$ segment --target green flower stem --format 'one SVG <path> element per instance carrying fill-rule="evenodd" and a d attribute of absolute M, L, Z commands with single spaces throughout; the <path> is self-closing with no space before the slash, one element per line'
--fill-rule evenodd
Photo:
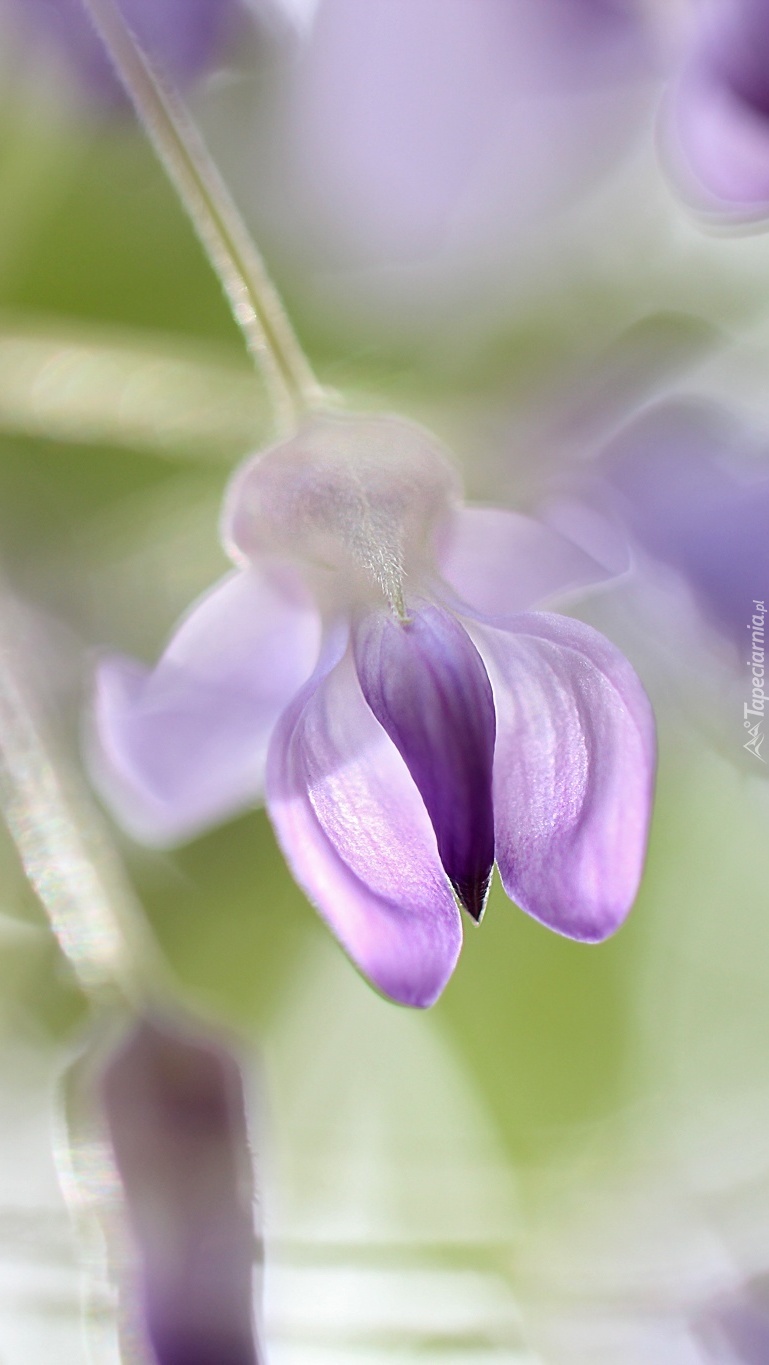
<path fill-rule="evenodd" d="M 327 406 L 330 401 L 304 354 L 258 250 L 191 117 L 181 99 L 143 53 L 114 0 L 83 0 L 141 121 L 194 226 L 209 259 L 220 280 L 234 316 L 245 337 L 247 347 L 261 371 L 270 394 L 278 430 L 291 429 L 301 413 Z"/>
<path fill-rule="evenodd" d="M 148 931 L 140 906 L 126 878 L 96 806 L 68 763 L 55 750 L 34 707 L 13 640 L 20 634 L 13 602 L 3 593 L 0 608 L 0 808 L 27 877 L 49 919 L 54 934 L 82 989 L 90 996 L 116 993 L 133 1007 L 166 990 L 165 972 Z"/>

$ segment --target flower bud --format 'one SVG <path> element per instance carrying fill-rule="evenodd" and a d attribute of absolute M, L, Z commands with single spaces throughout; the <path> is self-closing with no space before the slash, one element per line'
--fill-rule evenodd
<path fill-rule="evenodd" d="M 156 1365 L 258 1365 L 259 1357 L 253 1320 L 253 1266 L 254 1260 L 253 1187 L 242 1080 L 236 1063 L 223 1048 L 158 1018 L 141 1020 L 107 1063 L 101 1078 L 101 1094 L 113 1153 L 123 1188 L 129 1231 L 135 1243 L 136 1262 L 133 1306 L 149 1359 Z"/>

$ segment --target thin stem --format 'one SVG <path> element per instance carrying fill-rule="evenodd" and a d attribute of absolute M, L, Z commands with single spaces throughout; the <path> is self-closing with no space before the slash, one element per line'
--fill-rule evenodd
<path fill-rule="evenodd" d="M 156 70 L 142 50 L 114 0 L 82 0 L 145 129 L 194 226 L 209 259 L 220 280 L 235 319 L 243 332 L 248 350 L 260 368 L 271 396 L 277 426 L 295 425 L 297 414 L 327 405 L 328 399 L 302 350 L 260 254 L 193 121 L 178 94 Z"/>
<path fill-rule="evenodd" d="M 83 989 L 89 994 L 111 987 L 130 1003 L 140 1001 L 146 994 L 148 968 L 160 984 L 163 972 L 146 932 L 141 909 L 128 883 L 93 802 L 61 757 L 53 758 L 53 747 L 28 697 L 29 689 L 11 642 L 21 632 L 12 601 L 5 594 L 0 600 L 3 628 L 0 638 L 0 807 L 28 879 L 46 913 L 55 936 Z"/>

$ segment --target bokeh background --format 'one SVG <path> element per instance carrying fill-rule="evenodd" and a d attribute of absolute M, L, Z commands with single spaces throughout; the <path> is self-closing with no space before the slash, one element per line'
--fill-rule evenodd
<path fill-rule="evenodd" d="M 183 1002 L 233 1040 L 248 1080 L 267 1259 L 264 1319 L 274 1365 L 339 1361 L 696 1363 L 769 1360 L 761 1277 L 769 1271 L 769 793 L 763 765 L 742 749 L 746 670 L 695 583 L 645 545 L 615 586 L 570 606 L 626 649 L 656 703 L 661 734 L 658 796 L 646 878 L 629 922 L 610 943 L 588 948 L 558 938 L 511 906 L 496 885 L 482 927 L 469 925 L 457 973 L 430 1014 L 410 1014 L 378 998 L 355 973 L 289 877 L 264 814 L 256 811 L 170 854 L 144 851 L 114 832 Z M 700 415 L 703 442 L 716 423 L 703 403 L 722 403 L 754 440 L 738 474 L 752 507 L 769 472 L 769 243 L 763 236 L 714 233 L 698 221 L 668 170 L 663 113 L 678 29 L 661 6 L 604 8 L 606 52 L 585 32 L 559 38 L 559 3 L 536 33 L 522 3 L 512 8 L 530 46 L 505 65 L 498 7 L 418 4 L 372 34 L 358 4 L 325 0 L 319 16 L 244 8 L 189 93 L 208 140 L 267 257 L 317 371 L 355 406 L 404 412 L 432 426 L 456 452 L 470 497 L 583 523 L 605 447 L 649 404 L 687 399 Z M 89 87 L 53 41 L 36 42 L 5 0 L 0 38 L 0 563 L 25 624 L 24 657 L 39 698 L 74 765 L 95 652 L 109 646 L 152 660 L 181 612 L 226 566 L 217 537 L 218 504 L 231 468 L 269 435 L 270 416 L 212 272 L 148 145 L 114 92 Z M 0 851 L 0 1360 L 117 1361 L 114 1288 L 99 1237 L 82 1236 L 62 1193 L 58 1079 L 89 1037 L 88 1010 L 6 839 Z M 722 544 L 718 516 L 708 524 L 716 564 L 744 555 L 744 619 L 768 591 L 769 520 L 755 519 Z M 652 477 L 651 525 L 673 505 L 662 468 Z M 697 467 L 675 494 L 681 508 L 697 502 Z"/>

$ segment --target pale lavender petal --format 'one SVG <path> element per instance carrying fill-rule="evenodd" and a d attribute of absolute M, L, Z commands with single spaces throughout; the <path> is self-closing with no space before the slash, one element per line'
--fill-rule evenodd
<path fill-rule="evenodd" d="M 497 709 L 497 739 L 494 770 L 494 791 L 497 863 L 507 892 L 524 910 L 565 936 L 597 942 L 612 933 L 626 917 L 636 894 L 643 866 L 651 806 L 655 759 L 654 723 L 648 699 L 630 664 L 608 640 L 581 622 L 547 613 L 521 615 L 510 631 L 479 624 L 471 629 L 490 675 Z"/>
<path fill-rule="evenodd" d="M 606 480 L 604 488 L 621 519 L 646 552 L 681 573 L 705 619 L 735 645 L 740 661 L 746 646 L 746 626 L 754 611 L 754 600 L 769 591 L 769 483 L 765 437 L 724 410 L 691 402 L 669 402 L 655 405 L 618 433 L 601 457 L 600 468 Z"/>
<path fill-rule="evenodd" d="M 153 1365 L 257 1365 L 261 1358 L 255 1334 L 253 1269 L 255 1256 L 254 1194 L 242 1079 L 237 1064 L 224 1048 L 167 1020 L 142 1018 L 106 1064 L 99 1086 L 112 1148 L 122 1184 L 130 1233 L 135 1241 L 136 1272 L 120 1288 L 128 1318 L 137 1318 L 136 1326 Z"/>
<path fill-rule="evenodd" d="M 765 0 L 705 0 L 699 10 L 687 58 L 670 98 L 667 123 L 672 165 L 689 197 L 705 212 L 736 220 L 769 215 L 769 6 Z"/>
<path fill-rule="evenodd" d="M 352 656 L 348 651 L 326 677 L 314 680 L 281 719 L 272 742 L 268 764 L 267 807 L 291 870 L 358 967 L 380 991 L 403 1004 L 425 1007 L 433 1003 L 451 975 L 461 946 L 461 916 L 439 858 L 435 835 L 422 799 L 401 756 L 370 710 L 361 691 Z"/>
<path fill-rule="evenodd" d="M 725 84 L 706 69 L 692 71 L 683 79 L 670 115 L 669 131 L 672 165 L 686 195 L 703 213 L 735 219 L 763 217 L 769 213 L 769 123 L 740 100 Z"/>
<path fill-rule="evenodd" d="M 116 0 L 126 19 L 152 60 L 183 84 L 193 80 L 215 65 L 231 42 L 244 17 L 238 0 Z M 99 37 L 86 12 L 83 0 L 2 0 L 0 7 L 8 11 L 9 17 L 23 26 L 22 32 L 29 42 L 39 45 L 64 59 L 71 66 L 84 94 L 107 104 L 124 103 L 122 89 Z"/>
<path fill-rule="evenodd" d="M 704 1359 L 714 1365 L 766 1365 L 769 1355 L 769 1276 L 759 1273 L 720 1298 L 716 1297 L 694 1316 L 693 1326 L 696 1339 L 707 1352 Z"/>
<path fill-rule="evenodd" d="M 341 0 L 323 0 L 308 42 L 289 76 L 289 109 L 281 167 L 307 187 L 313 221 L 347 258 L 364 264 L 456 260 L 457 250 L 476 249 L 476 266 L 491 244 L 573 190 L 580 177 L 607 163 L 634 117 L 620 94 L 646 64 L 648 53 L 639 18 L 627 5 L 585 0 Z M 605 118 L 606 103 L 589 98 L 613 90 L 612 119 Z"/>
<path fill-rule="evenodd" d="M 354 633 L 354 656 L 364 697 L 404 760 L 423 799 L 434 828 L 441 862 L 461 902 L 476 921 L 482 917 L 494 861 L 494 828 L 492 798 L 492 773 L 495 731 L 494 705 L 491 687 L 480 656 L 459 621 L 438 607 L 427 605 L 413 611 L 409 620 L 401 623 L 385 612 L 368 613 L 358 624 Z"/>
<path fill-rule="evenodd" d="M 438 441 L 426 430 L 409 421 L 387 414 L 324 414 L 307 419 L 290 437 L 246 460 L 235 472 L 227 488 L 221 523 L 222 540 L 235 562 L 245 564 L 271 553 L 302 564 L 305 570 L 328 581 L 329 572 L 336 572 L 342 580 L 335 587 L 335 600 L 366 597 L 396 599 L 400 596 L 402 575 L 420 577 L 437 535 L 461 499 L 461 486 L 456 469 Z"/>
<path fill-rule="evenodd" d="M 267 746 L 278 715 L 311 674 L 319 652 L 320 622 L 295 578 L 286 574 L 270 576 L 255 569 L 230 574 L 194 607 L 177 631 L 154 671 L 124 657 L 106 657 L 98 668 L 93 711 L 92 769 L 98 786 L 128 832 L 145 842 L 162 845 L 178 842 L 256 802 L 262 794 Z"/>
<path fill-rule="evenodd" d="M 604 581 L 616 575 L 617 569 L 603 564 L 553 528 L 521 514 L 496 508 L 468 507 L 454 515 L 441 549 L 441 574 L 460 602 L 474 614 L 493 617 L 509 617 L 553 597 Z"/>

